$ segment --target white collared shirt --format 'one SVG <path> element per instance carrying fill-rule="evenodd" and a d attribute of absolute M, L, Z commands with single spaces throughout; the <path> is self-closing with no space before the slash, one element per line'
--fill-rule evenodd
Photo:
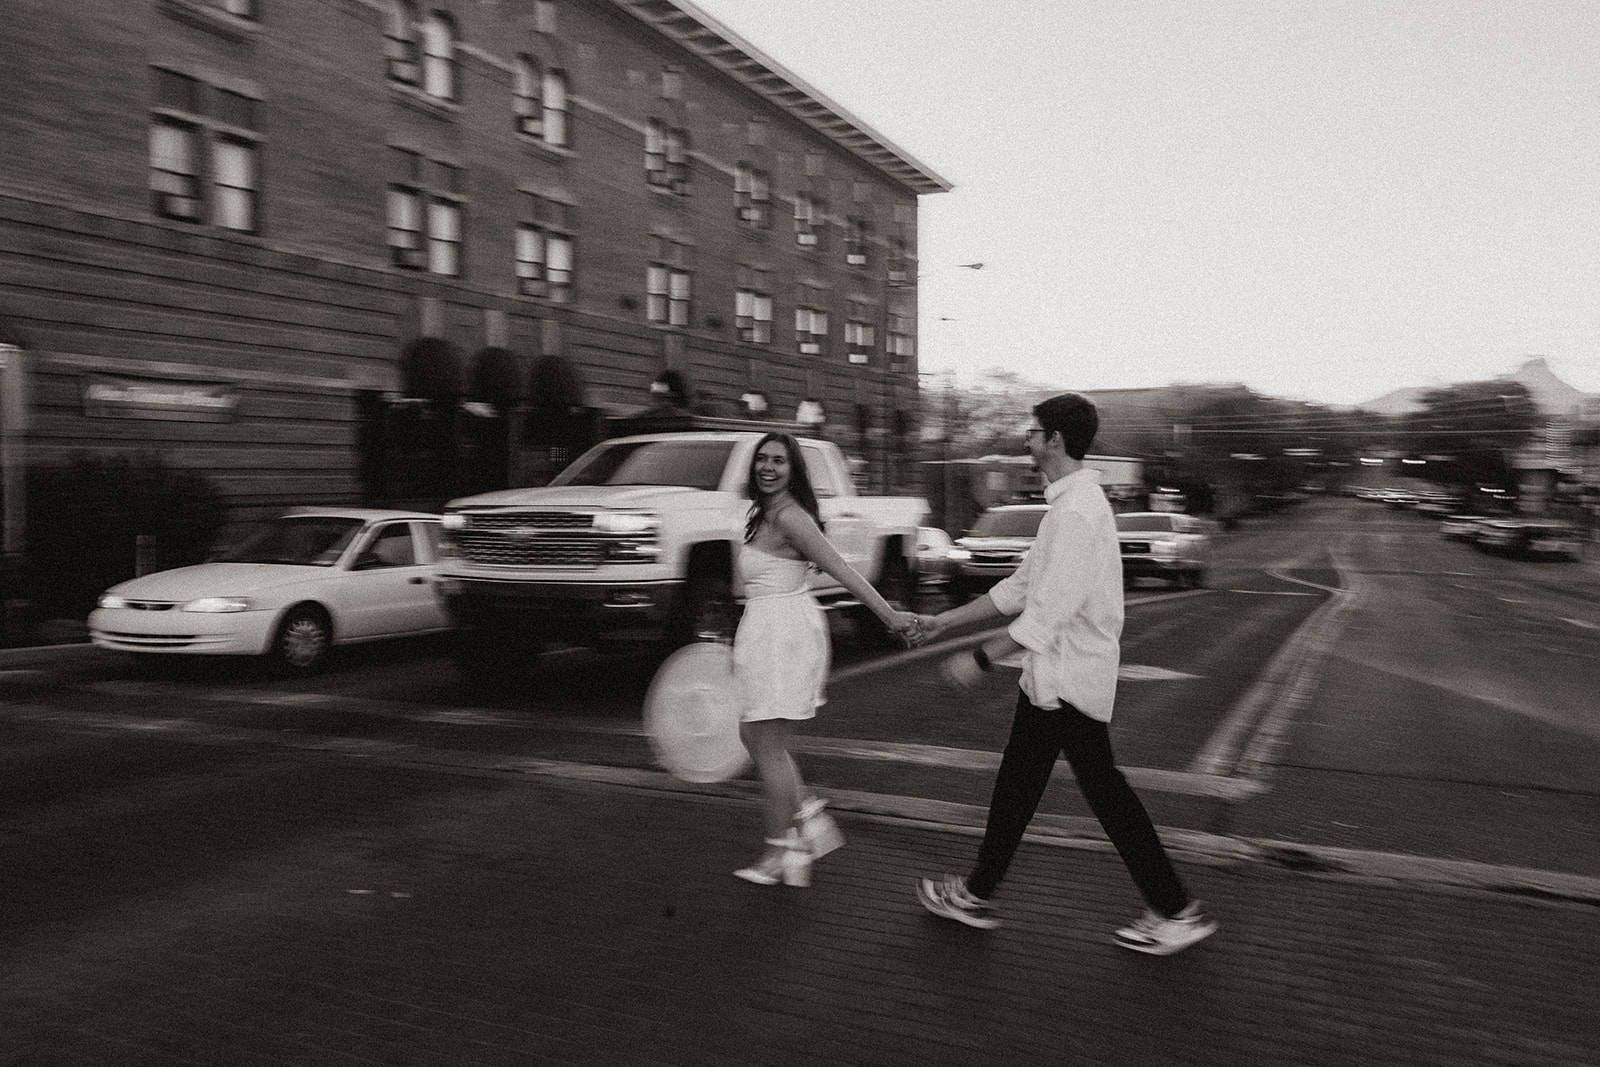
<path fill-rule="evenodd" d="M 1017 615 L 1007 630 L 1024 649 L 1021 687 L 1031 703 L 1045 709 L 1069 703 L 1095 720 L 1111 720 L 1120 658 L 1119 641 L 1124 619 L 1124 592 L 1120 552 L 1113 515 L 1094 469 L 1084 468 L 1048 484 L 1044 495 L 1051 507 L 1041 522 L 1035 542 L 1015 572 L 991 588 L 989 595 L 1002 614 Z"/>

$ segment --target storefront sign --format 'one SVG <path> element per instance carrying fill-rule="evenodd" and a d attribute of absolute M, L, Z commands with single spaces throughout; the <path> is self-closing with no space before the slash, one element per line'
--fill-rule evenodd
<path fill-rule="evenodd" d="M 239 396 L 234 386 L 223 383 L 139 379 L 99 374 L 85 375 L 83 394 L 85 415 L 93 417 L 132 418 L 209 422 L 231 422 L 238 405 Z"/>

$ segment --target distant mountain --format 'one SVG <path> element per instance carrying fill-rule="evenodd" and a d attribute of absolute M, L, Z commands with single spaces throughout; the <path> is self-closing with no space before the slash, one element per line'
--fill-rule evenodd
<path fill-rule="evenodd" d="M 1495 380 L 1513 381 L 1523 385 L 1542 412 L 1548 415 L 1571 414 L 1584 405 L 1589 395 L 1558 378 L 1551 370 L 1543 357 L 1532 357 L 1514 371 L 1496 376 Z M 1400 388 L 1355 406 L 1366 411 L 1390 416 L 1407 414 L 1422 409 L 1421 397 L 1437 386 Z"/>
<path fill-rule="evenodd" d="M 1361 403 L 1355 406 L 1367 412 L 1389 416 L 1398 416 L 1421 410 L 1423 406 L 1420 398 L 1433 387 L 1408 387 L 1392 391 L 1372 400 Z"/>

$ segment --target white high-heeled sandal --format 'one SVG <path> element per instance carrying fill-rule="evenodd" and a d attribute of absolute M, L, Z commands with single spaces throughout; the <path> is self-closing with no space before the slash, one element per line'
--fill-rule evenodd
<path fill-rule="evenodd" d="M 733 872 L 736 877 L 761 885 L 775 885 L 781 881 L 786 886 L 809 887 L 809 870 L 812 857 L 808 848 L 797 830 L 791 830 L 784 838 L 766 839 L 769 851 L 753 865 Z"/>
<path fill-rule="evenodd" d="M 825 801 L 813 795 L 801 805 L 797 818 L 801 835 L 807 845 L 812 859 L 816 860 L 841 847 L 845 842 L 844 836 L 833 818 L 824 811 Z"/>

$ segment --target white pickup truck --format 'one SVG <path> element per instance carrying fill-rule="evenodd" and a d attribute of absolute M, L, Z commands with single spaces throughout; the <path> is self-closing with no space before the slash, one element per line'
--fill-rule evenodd
<path fill-rule="evenodd" d="M 460 630 L 458 661 L 468 679 L 499 673 L 548 641 L 581 645 L 616 631 L 643 631 L 673 647 L 693 640 L 730 638 L 739 610 L 732 562 L 751 505 L 745 485 L 759 430 L 640 433 L 606 440 L 583 454 L 545 487 L 504 490 L 455 500 L 446 505 L 437 587 Z M 821 439 L 798 437 L 830 541 L 892 604 L 908 605 L 915 587 L 916 534 L 929 509 L 925 499 L 858 496 L 845 459 L 836 444 Z M 819 572 L 812 578 L 814 593 L 827 608 L 862 608 L 830 577 Z M 863 633 L 875 635 L 882 629 L 869 612 Z"/>

